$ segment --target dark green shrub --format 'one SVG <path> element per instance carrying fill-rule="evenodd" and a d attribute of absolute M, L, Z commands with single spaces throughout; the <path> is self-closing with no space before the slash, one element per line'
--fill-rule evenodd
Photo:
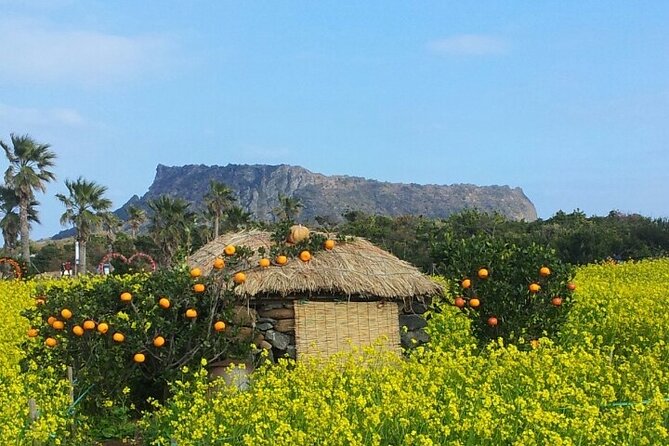
<path fill-rule="evenodd" d="M 438 258 L 437 271 L 446 278 L 451 280 L 449 290 L 453 304 L 462 304 L 462 311 L 472 319 L 472 329 L 477 338 L 484 342 L 500 337 L 511 342 L 524 343 L 542 337 L 554 337 L 559 330 L 571 305 L 571 293 L 567 286 L 573 276 L 572 267 L 560 261 L 554 250 L 535 244 L 520 246 L 486 235 L 476 235 L 465 239 L 447 238 L 434 247 L 434 255 Z M 542 267 L 548 267 L 551 273 L 545 277 L 539 274 Z M 540 287 L 539 292 L 532 292 L 529 287 L 533 283 Z M 489 275 L 485 278 L 479 277 L 479 272 L 483 268 Z"/>

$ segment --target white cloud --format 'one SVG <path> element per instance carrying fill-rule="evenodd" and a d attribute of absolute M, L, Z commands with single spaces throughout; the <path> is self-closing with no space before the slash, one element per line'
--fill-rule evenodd
<path fill-rule="evenodd" d="M 507 42 L 500 38 L 492 36 L 479 34 L 462 34 L 435 40 L 428 43 L 427 46 L 430 51 L 437 54 L 448 55 L 469 55 L 473 56 L 498 55 L 507 53 L 509 49 Z"/>
<path fill-rule="evenodd" d="M 69 82 L 95 86 L 103 84 L 131 79 L 147 71 L 155 70 L 166 63 L 170 49 L 169 43 L 164 37 L 147 35 L 133 36 L 124 36 L 84 30 L 60 30 L 41 22 L 19 19 L 0 20 L 0 57 L 3 62 L 0 78 L 24 82 Z"/>
<path fill-rule="evenodd" d="M 73 128 L 85 126 L 87 123 L 85 119 L 80 113 L 73 109 L 67 108 L 54 108 L 44 109 L 16 107 L 0 103 L 0 120 L 5 124 L 10 124 L 10 127 L 21 128 L 44 127 L 68 127 Z"/>

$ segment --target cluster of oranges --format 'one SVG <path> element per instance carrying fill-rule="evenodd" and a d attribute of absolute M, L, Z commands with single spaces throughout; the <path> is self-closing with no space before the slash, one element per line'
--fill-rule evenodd
<path fill-rule="evenodd" d="M 468 298 L 461 296 L 457 296 L 454 300 L 454 305 L 462 310 L 467 306 L 477 311 L 481 306 L 481 301 L 477 295 L 472 292 L 472 279 L 468 278 L 464 278 L 460 282 L 461 287 L 465 292 L 469 292 L 472 296 Z M 476 275 L 478 279 L 485 280 L 489 278 L 491 272 L 486 268 L 480 268 Z M 533 282 L 528 285 L 528 289 L 531 294 L 535 295 L 541 291 L 541 285 L 537 282 Z M 494 328 L 498 326 L 499 320 L 496 315 L 490 315 L 487 319 L 487 325 Z M 551 270 L 546 266 L 542 266 L 539 270 L 539 277 L 546 278 L 551 275 Z M 551 304 L 556 307 L 561 307 L 563 300 L 560 296 L 551 297 Z M 575 285 L 569 282 L 566 287 L 571 291 L 575 290 Z"/>
<path fill-rule="evenodd" d="M 110 324 L 106 322 L 97 322 L 91 319 L 84 319 L 79 323 L 75 323 L 70 326 L 71 333 L 77 337 L 83 337 L 88 332 L 103 335 L 111 333 L 111 337 L 114 342 L 120 344 L 126 341 L 125 334 L 117 330 L 112 330 Z M 70 325 L 73 321 L 74 315 L 73 311 L 65 307 L 56 315 L 50 315 L 45 322 L 56 332 L 66 332 L 66 324 Z M 171 309 L 172 304 L 169 298 L 161 295 L 156 304 L 163 310 Z M 132 292 L 125 291 L 119 294 L 119 301 L 129 305 L 133 300 Z M 157 334 L 152 341 L 152 345 L 157 348 L 163 347 L 167 342 L 164 336 Z M 184 315 L 187 319 L 194 320 L 199 316 L 196 309 L 191 307 L 185 310 Z M 56 347 L 59 343 L 55 336 L 48 336 L 43 343 L 50 348 Z M 213 323 L 214 332 L 223 332 L 226 328 L 226 322 L 218 320 Z M 136 352 L 133 356 L 133 362 L 142 363 L 146 361 L 146 354 L 142 352 Z M 39 334 L 39 328 L 31 327 L 27 332 L 28 338 L 36 338 Z M 191 278 L 199 278 L 203 272 L 199 268 L 193 268 L 190 272 Z M 205 285 L 197 282 L 193 287 L 193 291 L 200 293 L 205 291 Z M 45 303 L 45 297 L 40 296 L 35 300 L 38 305 Z M 219 262 L 214 261 L 214 268 L 222 267 Z"/>

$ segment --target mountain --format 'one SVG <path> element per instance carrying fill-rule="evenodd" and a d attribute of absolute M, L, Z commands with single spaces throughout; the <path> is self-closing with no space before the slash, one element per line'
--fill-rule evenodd
<path fill-rule="evenodd" d="M 368 213 L 394 216 L 411 214 L 429 217 L 445 217 L 466 208 L 476 208 L 483 211 L 497 211 L 511 219 L 532 221 L 537 218 L 535 207 L 520 188 L 512 188 L 508 186 L 478 186 L 466 184 L 444 185 L 425 185 L 382 182 L 358 177 L 336 175 L 328 176 L 312 172 L 299 166 L 279 165 L 230 165 L 223 166 L 188 165 L 177 167 L 158 165 L 155 178 L 147 193 L 140 198 L 134 197 L 117 212 L 121 217 L 125 214 L 124 210 L 131 204 L 143 206 L 150 200 L 165 194 L 180 197 L 197 204 L 209 190 L 209 183 L 211 179 L 224 183 L 236 192 L 239 204 L 257 218 L 263 220 L 272 220 L 272 209 L 278 206 L 278 194 L 299 198 L 304 206 L 300 218 L 305 221 L 313 220 L 317 216 L 328 216 L 340 219 L 343 213 L 354 209 Z"/>
<path fill-rule="evenodd" d="M 512 188 L 508 186 L 479 186 L 468 184 L 440 185 L 426 185 L 383 182 L 364 178 L 340 175 L 328 176 L 312 172 L 299 166 L 279 165 L 237 165 L 217 166 L 191 165 L 170 167 L 158 164 L 156 171 L 156 176 L 148 191 L 141 197 L 135 195 L 114 213 L 122 219 L 127 219 L 127 208 L 131 205 L 147 208 L 148 201 L 165 194 L 180 197 L 199 206 L 209 189 L 209 182 L 213 179 L 226 184 L 237 194 L 239 204 L 258 219 L 269 221 L 273 219 L 272 210 L 278 206 L 278 194 L 299 198 L 304 207 L 300 215 L 300 221 L 308 222 L 319 216 L 341 220 L 343 213 L 353 210 L 390 216 L 409 215 L 421 215 L 433 218 L 443 218 L 467 208 L 474 208 L 488 212 L 496 211 L 511 219 L 532 221 L 537 218 L 535 207 L 520 188 Z M 69 234 L 67 230 L 53 237 L 60 238 Z"/>

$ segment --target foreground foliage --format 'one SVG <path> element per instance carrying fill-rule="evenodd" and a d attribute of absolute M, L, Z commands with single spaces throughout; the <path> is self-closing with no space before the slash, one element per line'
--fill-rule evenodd
<path fill-rule="evenodd" d="M 429 324 L 433 342 L 405 360 L 384 352 L 367 351 L 322 362 L 285 363 L 257 371 L 249 391 L 208 384 L 205 373 L 196 374 L 194 379 L 174 382 L 174 397 L 142 422 L 147 437 L 154 445 L 167 445 L 174 439 L 179 445 L 222 444 L 317 444 L 328 445 L 433 444 L 488 445 L 507 444 L 527 445 L 664 444 L 668 443 L 669 409 L 669 375 L 666 348 L 669 325 L 662 316 L 669 305 L 664 291 L 669 287 L 669 260 L 633 264 L 592 266 L 580 269 L 573 312 L 559 345 L 545 339 L 527 352 L 515 346 L 493 343 L 480 352 L 469 330 L 469 320 L 450 306 L 434 316 Z"/>
<path fill-rule="evenodd" d="M 18 363 L 24 359 L 25 353 L 19 346 L 24 342 L 29 325 L 28 320 L 19 316 L 19 311 L 34 306 L 34 301 L 31 296 L 34 291 L 34 282 L 5 281 L 0 284 L 0 445 L 32 445 L 34 440 L 43 444 L 71 444 L 79 442 L 73 432 L 73 419 L 70 407 L 69 388 L 63 368 L 54 368 L 32 361 L 27 362 L 23 371 Z M 31 422 L 29 400 L 34 399 L 38 412 L 36 420 Z M 79 434 L 83 433 L 82 426 L 78 426 Z"/>
<path fill-rule="evenodd" d="M 257 370 L 246 392 L 208 381 L 206 367 L 190 366 L 171 382 L 173 397 L 146 414 L 140 425 L 145 442 L 156 445 L 202 445 L 217 444 L 426 445 L 435 444 L 480 445 L 512 444 L 517 445 L 652 445 L 669 443 L 669 373 L 668 362 L 669 322 L 665 316 L 669 310 L 669 259 L 636 263 L 592 265 L 578 270 L 572 310 L 555 343 L 543 338 L 532 348 L 493 342 L 481 350 L 471 332 L 471 320 L 448 304 L 428 322 L 432 343 L 418 349 L 407 359 L 372 349 L 319 362 L 285 362 Z M 91 444 L 72 437 L 68 414 L 67 387 L 60 369 L 19 371 L 17 364 L 24 356 L 18 347 L 29 323 L 18 315 L 21 307 L 31 307 L 32 283 L 2 282 L 0 286 L 1 347 L 4 351 L 0 383 L 0 444 L 29 444 L 34 437 L 48 444 Z M 36 422 L 29 424 L 27 399 L 35 397 L 41 413 Z"/>

